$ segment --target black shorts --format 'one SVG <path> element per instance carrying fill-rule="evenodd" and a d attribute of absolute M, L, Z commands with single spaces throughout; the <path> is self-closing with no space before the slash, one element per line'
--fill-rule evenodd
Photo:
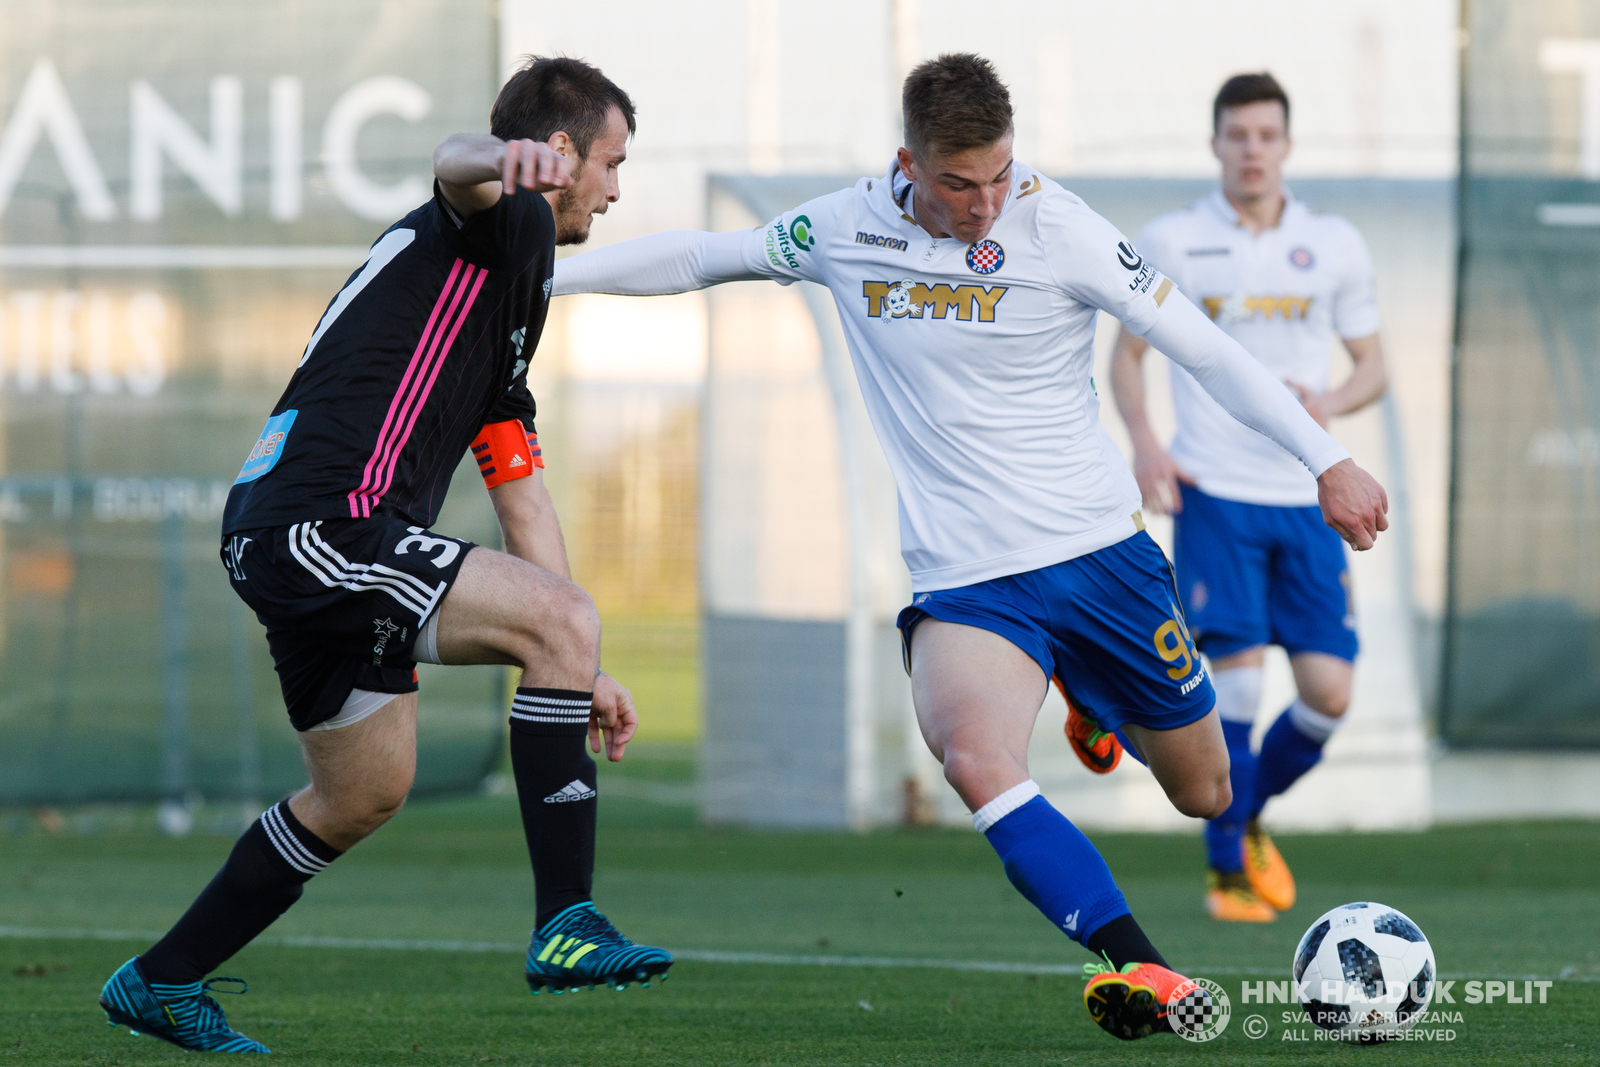
<path fill-rule="evenodd" d="M 292 724 L 302 732 L 337 715 L 354 689 L 402 694 L 418 690 L 413 652 L 421 628 L 438 609 L 473 543 L 437 535 L 398 519 L 377 517 L 366 519 L 332 519 L 240 532 L 225 537 L 220 551 L 234 590 L 267 628 L 267 636 Z"/>

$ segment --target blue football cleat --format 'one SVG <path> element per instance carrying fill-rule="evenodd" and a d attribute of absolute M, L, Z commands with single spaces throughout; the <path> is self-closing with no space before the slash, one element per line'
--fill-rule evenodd
<path fill-rule="evenodd" d="M 549 987 L 557 995 L 571 989 L 609 985 L 620 991 L 634 980 L 647 987 L 651 978 L 665 976 L 674 959 L 665 949 L 635 944 L 624 937 L 587 901 L 567 908 L 533 933 L 526 961 L 526 979 L 534 995 Z"/>
<path fill-rule="evenodd" d="M 214 1051 L 238 1053 L 270 1053 L 267 1047 L 231 1029 L 220 1006 L 209 994 L 213 983 L 237 982 L 243 989 L 217 991 L 242 994 L 248 988 L 241 979 L 220 978 L 180 985 L 153 984 L 146 981 L 134 958 L 122 965 L 105 984 L 98 1000 L 111 1025 L 125 1025 L 135 1032 L 154 1036 L 186 1050 Z"/>

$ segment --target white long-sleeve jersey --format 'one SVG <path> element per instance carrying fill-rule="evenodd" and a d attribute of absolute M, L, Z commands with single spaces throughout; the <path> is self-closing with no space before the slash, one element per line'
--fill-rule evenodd
<path fill-rule="evenodd" d="M 1210 317 L 1276 377 L 1321 393 L 1327 387 L 1332 337 L 1359 338 L 1378 332 L 1379 320 L 1371 259 L 1360 233 L 1342 217 L 1318 212 L 1288 195 L 1279 225 L 1255 235 L 1245 228 L 1219 189 L 1188 207 L 1156 218 L 1137 237 L 1140 251 L 1209 313 Z M 1284 506 L 1314 506 L 1318 500 L 1317 484 L 1296 457 L 1238 423 L 1180 367 L 1172 367 L 1172 389 L 1178 429 L 1170 448 L 1175 461 L 1210 495 L 1248 503 Z"/>
<path fill-rule="evenodd" d="M 1137 532 L 1141 496 L 1127 465 L 1101 424 L 1092 378 L 1095 312 L 1103 309 L 1181 364 L 1234 416 L 1280 443 L 1317 475 L 1349 454 L 1308 416 L 1290 392 L 1176 291 L 1119 232 L 1074 195 L 1030 168 L 1014 163 L 1010 191 L 989 237 L 974 244 L 932 237 L 912 219 L 911 188 L 897 170 L 795 207 L 761 229 L 724 234 L 681 232 L 656 235 L 558 261 L 553 291 L 647 295 L 687 291 L 724 281 L 769 278 L 784 284 L 803 279 L 827 286 L 835 298 L 865 403 L 897 481 L 902 551 L 917 592 L 952 588 L 1049 566 L 1119 542 Z"/>

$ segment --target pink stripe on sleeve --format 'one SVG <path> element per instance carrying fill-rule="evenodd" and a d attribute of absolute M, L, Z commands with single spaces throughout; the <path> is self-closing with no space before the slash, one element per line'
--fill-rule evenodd
<path fill-rule="evenodd" d="M 423 363 L 441 313 L 448 303 L 464 264 L 457 258 L 437 299 L 402 380 L 392 400 L 377 439 L 373 453 L 365 465 L 361 484 L 348 494 L 352 517 L 370 517 L 370 509 L 366 497 L 367 491 L 375 482 L 385 442 L 397 420 L 397 413 L 402 409 L 404 400 L 416 377 L 419 366 Z"/>
<path fill-rule="evenodd" d="M 439 348 L 439 356 L 433 363 L 426 383 L 423 387 L 396 446 L 388 458 L 382 486 L 371 499 L 375 506 L 387 492 L 392 482 L 399 458 L 442 368 L 445 357 L 453 345 L 487 277 L 487 269 L 479 269 L 476 277 L 471 283 L 471 290 L 462 306 L 459 314 L 453 318 L 449 333 Z"/>

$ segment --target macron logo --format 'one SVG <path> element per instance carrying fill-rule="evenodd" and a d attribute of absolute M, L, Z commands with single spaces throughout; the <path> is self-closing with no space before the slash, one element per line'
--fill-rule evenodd
<path fill-rule="evenodd" d="M 576 802 L 591 799 L 596 796 L 596 792 L 580 780 L 575 779 L 559 791 L 544 798 L 544 803 L 553 804 Z"/>
<path fill-rule="evenodd" d="M 520 455 L 514 454 L 507 466 L 510 468 L 527 465 Z"/>
<path fill-rule="evenodd" d="M 1078 927 L 1078 919 L 1081 909 L 1075 911 L 1064 919 L 1062 924 L 1063 929 L 1069 932 L 1076 932 Z"/>

